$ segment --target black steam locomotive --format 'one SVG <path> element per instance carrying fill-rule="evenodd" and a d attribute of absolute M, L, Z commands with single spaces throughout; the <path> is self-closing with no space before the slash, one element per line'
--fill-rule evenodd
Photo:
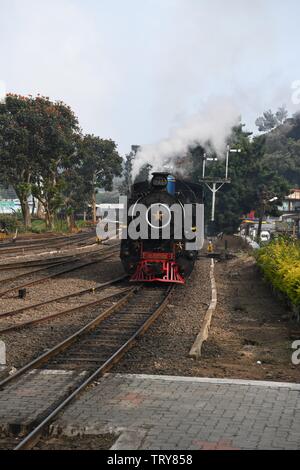
<path fill-rule="evenodd" d="M 129 210 L 127 216 L 127 237 L 122 239 L 120 256 L 126 272 L 130 274 L 132 282 L 164 282 L 184 284 L 187 277 L 192 271 L 198 251 L 203 246 L 204 232 L 204 218 L 203 189 L 201 185 L 179 180 L 168 174 L 169 173 L 153 173 L 152 181 L 133 184 L 128 206 Z M 194 243 L 191 249 L 189 244 Z M 197 236 L 198 244 L 195 243 Z M 144 211 L 139 210 L 143 207 Z"/>

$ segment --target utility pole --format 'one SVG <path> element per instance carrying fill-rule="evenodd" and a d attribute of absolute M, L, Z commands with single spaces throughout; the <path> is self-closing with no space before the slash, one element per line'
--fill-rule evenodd
<path fill-rule="evenodd" d="M 257 235 L 256 239 L 257 243 L 260 243 L 261 232 L 262 230 L 262 225 L 265 214 L 267 201 L 266 198 L 267 195 L 265 191 L 262 191 L 260 199 L 260 208 L 259 219 Z"/>
<path fill-rule="evenodd" d="M 202 178 L 200 181 L 206 185 L 208 189 L 212 192 L 212 204 L 211 221 L 214 222 L 215 220 L 215 216 L 216 196 L 217 192 L 226 184 L 230 184 L 232 180 L 228 177 L 229 171 L 229 159 L 230 153 L 240 153 L 242 149 L 231 149 L 229 145 L 227 147 L 225 165 L 225 178 L 211 177 L 205 177 L 206 165 L 206 161 L 217 161 L 219 158 L 211 158 L 207 157 L 206 153 L 204 153 L 203 158 L 203 167 Z"/>
<path fill-rule="evenodd" d="M 225 183 L 230 183 L 230 181 L 226 181 L 221 179 L 213 179 L 205 178 L 205 183 L 208 188 L 212 193 L 212 204 L 211 221 L 214 222 L 215 220 L 215 214 L 216 196 L 217 192 L 220 190 Z"/>
<path fill-rule="evenodd" d="M 212 188 L 209 186 L 208 185 L 209 188 L 212 192 L 212 206 L 211 221 L 215 221 L 215 210 L 216 194 L 218 190 L 222 187 L 224 183 L 222 183 L 218 188 L 216 182 L 213 182 L 212 184 Z"/>

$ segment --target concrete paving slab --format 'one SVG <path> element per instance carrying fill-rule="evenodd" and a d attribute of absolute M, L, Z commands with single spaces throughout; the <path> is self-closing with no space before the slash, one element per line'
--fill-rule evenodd
<path fill-rule="evenodd" d="M 300 384 L 182 377 L 154 376 L 127 374 L 108 374 L 97 381 L 98 385 L 92 388 L 72 404 L 52 426 L 53 432 L 62 432 L 69 435 L 113 432 L 120 436 L 112 449 L 149 449 L 153 450 L 168 449 L 197 450 L 214 449 L 300 449 Z"/>

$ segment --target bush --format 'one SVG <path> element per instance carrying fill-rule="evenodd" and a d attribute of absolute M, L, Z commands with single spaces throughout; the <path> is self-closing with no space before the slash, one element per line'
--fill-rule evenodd
<path fill-rule="evenodd" d="M 256 253 L 257 263 L 263 271 L 265 277 L 274 287 L 276 289 L 284 294 L 294 306 L 300 307 L 300 242 L 288 239 L 282 238 L 268 244 L 268 245 L 262 248 Z"/>
<path fill-rule="evenodd" d="M 31 232 L 37 234 L 44 233 L 46 232 L 46 228 L 45 221 L 43 220 L 37 219 L 33 219 L 32 222 Z"/>

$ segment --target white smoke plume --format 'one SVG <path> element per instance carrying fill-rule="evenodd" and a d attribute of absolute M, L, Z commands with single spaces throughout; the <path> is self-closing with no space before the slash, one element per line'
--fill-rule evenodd
<path fill-rule="evenodd" d="M 232 128 L 239 123 L 240 117 L 239 111 L 230 99 L 226 98 L 215 98 L 206 102 L 201 111 L 191 117 L 180 127 L 173 128 L 167 138 L 156 144 L 142 146 L 135 158 L 133 168 L 133 178 L 144 164 L 149 163 L 153 166 L 153 171 L 158 171 L 169 170 L 176 166 L 175 160 L 179 157 L 184 157 L 190 148 L 200 145 L 205 148 L 209 145 L 214 150 L 218 156 L 222 157 L 225 151 L 226 145 L 226 141 L 231 132 Z"/>

